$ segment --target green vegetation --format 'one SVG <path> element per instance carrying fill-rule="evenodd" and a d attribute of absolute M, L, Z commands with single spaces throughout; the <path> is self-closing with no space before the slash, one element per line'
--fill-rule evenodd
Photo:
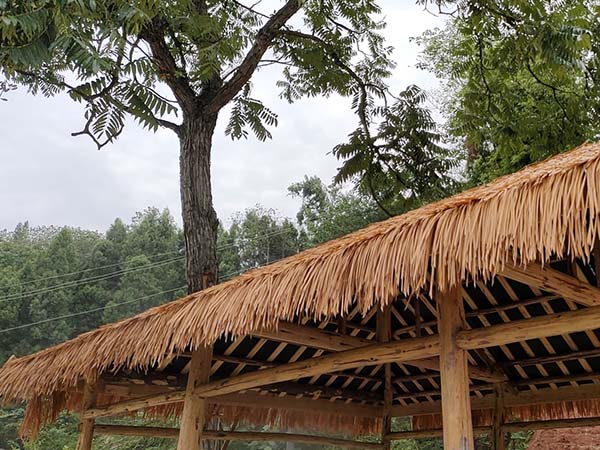
<path fill-rule="evenodd" d="M 42 349 L 110 321 L 117 320 L 199 288 L 198 277 L 207 270 L 223 281 L 247 269 L 267 264 L 382 219 L 489 180 L 597 137 L 600 132 L 600 2 L 596 0 L 416 0 L 420 5 L 448 15 L 447 25 L 416 38 L 423 49 L 419 67 L 436 74 L 443 86 L 433 96 L 412 85 L 396 96 L 384 84 L 395 66 L 382 36 L 381 10 L 373 0 L 287 1 L 271 18 L 239 1 L 188 0 L 173 2 L 112 0 L 108 2 L 48 0 L 36 2 L 0 1 L 0 96 L 20 86 L 49 97 L 64 92 L 87 106 L 83 131 L 101 147 L 118 138 L 129 115 L 151 131 L 163 127 L 175 131 L 180 139 L 184 229 L 179 229 L 168 212 L 151 208 L 137 215 L 127 224 L 117 219 L 105 234 L 72 228 L 31 227 L 26 223 L 0 235 L 0 360 Z M 231 113 L 226 131 L 235 140 L 253 134 L 261 141 L 268 138 L 279 117 L 252 94 L 251 77 L 258 67 L 281 66 L 281 96 L 291 102 L 307 96 L 338 94 L 352 98 L 352 110 L 357 116 L 357 128 L 333 152 L 342 162 L 334 186 L 310 176 L 288 188 L 302 203 L 295 221 L 261 207 L 252 208 L 219 225 L 213 210 L 209 177 L 201 177 L 190 168 L 209 166 L 214 127 L 221 109 L 229 103 Z M 44 430 L 38 442 L 26 444 L 28 450 L 72 450 L 76 442 L 75 418 L 66 416 Z M 171 441 L 101 437 L 96 442 L 97 449 L 172 449 Z M 0 448 L 20 447 L 14 436 L 23 411 L 17 408 L 0 412 Z M 394 450 L 441 450 L 439 439 L 394 443 Z M 283 450 L 284 443 L 231 444 L 230 449 Z M 183 242 L 205 242 L 206 254 L 191 254 Z M 528 436 L 517 435 L 509 448 L 526 449 Z M 302 9 L 303 28 L 287 22 Z M 166 85 L 173 99 L 157 93 Z M 477 444 L 482 450 L 490 447 L 483 438 Z M 434 101 L 442 120 L 429 108 Z M 403 421 L 396 422 L 398 430 L 409 425 Z M 202 210 L 201 221 L 190 214 Z"/>
<path fill-rule="evenodd" d="M 471 2 L 442 2 L 441 8 L 451 14 L 445 28 L 428 31 L 416 40 L 423 48 L 420 66 L 436 75 L 442 82 L 438 97 L 448 142 L 460 150 L 467 160 L 469 184 L 478 184 L 517 170 L 523 166 L 576 146 L 589 139 L 595 139 L 600 131 L 600 32 L 600 2 L 593 0 L 550 1 L 538 0 L 504 0 L 496 1 L 479 0 Z"/>
<path fill-rule="evenodd" d="M 292 103 L 304 97 L 338 95 L 354 99 L 353 109 L 366 133 L 372 116 L 394 117 L 395 109 L 387 107 L 388 90 L 384 80 L 389 77 L 394 65 L 381 31 L 385 26 L 381 9 L 374 0 L 289 0 L 277 3 L 274 11 L 260 2 L 210 0 L 142 1 L 116 0 L 40 1 L 0 0 L 0 93 L 0 97 L 15 86 L 25 87 L 31 93 L 51 97 L 62 93 L 85 106 L 82 129 L 73 135 L 86 135 L 100 148 L 114 141 L 123 131 L 127 118 L 132 118 L 143 127 L 153 131 L 162 128 L 175 132 L 180 144 L 180 183 L 187 262 L 186 275 L 189 293 L 216 283 L 218 220 L 213 205 L 210 172 L 213 137 L 219 115 L 226 106 L 230 117 L 224 132 L 233 139 L 247 138 L 250 133 L 263 142 L 271 136 L 270 129 L 278 124 L 278 115 L 253 94 L 251 80 L 257 70 L 269 66 L 279 69 L 278 87 L 282 97 Z"/>

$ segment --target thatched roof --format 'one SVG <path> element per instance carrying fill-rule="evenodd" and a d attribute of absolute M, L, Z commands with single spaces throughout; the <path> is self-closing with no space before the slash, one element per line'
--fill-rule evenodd
<path fill-rule="evenodd" d="M 32 355 L 9 360 L 0 371 L 0 394 L 5 401 L 26 401 L 67 391 L 77 385 L 80 379 L 90 373 L 116 372 L 122 369 L 143 370 L 161 364 L 166 357 L 203 345 L 209 345 L 220 339 L 249 335 L 258 330 L 275 329 L 279 321 L 296 321 L 301 317 L 320 320 L 346 314 L 351 306 L 365 314 L 375 305 L 386 305 L 402 294 L 408 296 L 435 288 L 443 290 L 460 282 L 479 280 L 485 282 L 501 271 L 507 262 L 524 265 L 534 261 L 547 262 L 551 256 L 588 259 L 600 226 L 600 144 L 586 144 L 572 151 L 559 155 L 487 184 L 379 223 L 265 267 L 253 270 L 219 285 L 147 311 L 117 323 L 108 325 Z"/>

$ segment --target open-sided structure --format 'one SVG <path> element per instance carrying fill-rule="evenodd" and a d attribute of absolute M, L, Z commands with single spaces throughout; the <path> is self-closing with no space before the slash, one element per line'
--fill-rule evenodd
<path fill-rule="evenodd" d="M 197 450 L 201 439 L 295 440 L 384 450 L 392 439 L 442 435 L 446 450 L 473 449 L 474 433 L 492 433 L 497 449 L 502 448 L 506 431 L 600 424 L 600 152 L 599 144 L 589 144 L 493 182 L 391 219 L 126 320 L 87 333 L 36 354 L 9 360 L 0 371 L 0 394 L 5 402 L 28 402 L 22 433 L 31 436 L 65 409 L 81 412 L 80 450 L 90 450 L 93 432 L 177 437 L 179 450 Z M 274 424 L 286 432 L 297 428 L 344 431 L 351 436 L 377 435 L 377 443 L 293 433 L 251 433 L 205 429 L 208 417 L 219 415 L 225 424 L 242 422 Z M 139 411 L 156 416 L 180 416 L 179 428 L 150 428 L 102 424 L 102 418 Z M 413 432 L 395 432 L 390 429 L 390 416 L 412 416 Z"/>

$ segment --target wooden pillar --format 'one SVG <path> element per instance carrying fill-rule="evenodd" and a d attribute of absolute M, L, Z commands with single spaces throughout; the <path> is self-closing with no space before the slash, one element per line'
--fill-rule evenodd
<path fill-rule="evenodd" d="M 81 407 L 80 432 L 77 446 L 77 450 L 91 450 L 94 431 L 95 420 L 83 417 L 85 411 L 96 406 L 97 390 L 97 381 L 92 382 L 86 381 L 84 386 L 82 403 Z"/>
<path fill-rule="evenodd" d="M 201 446 L 202 433 L 204 428 L 207 405 L 206 399 L 201 397 L 197 394 L 197 388 L 208 382 L 211 367 L 212 353 L 212 348 L 201 347 L 192 352 L 184 401 L 184 405 L 180 423 L 180 430 L 177 447 L 177 450 L 200 450 Z"/>
<path fill-rule="evenodd" d="M 456 336 L 464 327 L 464 311 L 460 284 L 445 292 L 439 292 L 436 299 L 438 314 L 438 324 L 440 339 L 440 362 L 442 405 L 443 439 L 445 450 L 474 450 L 474 444 L 469 391 L 469 379 L 467 363 L 467 352 L 457 346 Z"/>
<path fill-rule="evenodd" d="M 391 411 L 393 400 L 391 365 L 389 362 L 384 365 L 384 403 L 382 419 L 382 442 L 384 450 L 389 450 L 391 442 L 388 436 L 391 432 Z M 378 341 L 383 343 L 391 341 L 391 305 L 387 305 L 383 310 L 379 309 L 377 313 L 376 331 Z"/>
<path fill-rule="evenodd" d="M 505 434 L 503 429 L 504 423 L 504 387 L 500 384 L 495 384 L 495 400 L 494 409 L 493 434 L 494 450 L 505 450 Z"/>

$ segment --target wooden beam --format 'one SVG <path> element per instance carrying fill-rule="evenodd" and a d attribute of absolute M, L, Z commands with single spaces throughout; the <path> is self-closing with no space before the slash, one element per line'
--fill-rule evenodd
<path fill-rule="evenodd" d="M 462 331 L 457 335 L 457 344 L 463 349 L 469 350 L 489 347 L 524 341 L 531 339 L 560 335 L 596 329 L 600 327 L 600 307 L 596 306 L 579 310 L 560 313 L 505 323 L 488 327 Z"/>
<path fill-rule="evenodd" d="M 461 286 L 458 285 L 446 292 L 438 294 L 436 300 L 438 311 L 438 326 L 440 338 L 440 357 L 443 431 L 444 450 L 474 450 L 474 442 L 469 389 L 469 380 L 467 360 L 467 352 L 459 347 L 457 343 L 457 335 L 465 326 L 463 303 L 461 292 Z"/>
<path fill-rule="evenodd" d="M 207 405 L 206 399 L 200 396 L 199 392 L 204 384 L 208 383 L 212 359 L 212 347 L 200 347 L 193 351 L 188 376 L 187 385 L 184 395 L 184 401 L 183 410 L 180 421 L 180 431 L 177 446 L 177 450 L 200 450 L 202 436 L 205 420 Z"/>
<path fill-rule="evenodd" d="M 325 388 L 314 386 L 312 393 L 306 388 L 310 385 L 295 383 L 285 383 L 285 389 L 290 389 L 289 395 L 270 392 L 278 388 L 271 386 L 255 391 L 248 391 L 242 394 L 231 394 L 209 399 L 209 406 L 226 406 L 259 407 L 270 409 L 294 410 L 311 412 L 317 410 L 333 414 L 338 414 L 351 416 L 377 418 L 381 416 L 381 406 L 361 403 L 365 400 L 361 392 L 351 391 L 329 387 Z M 172 391 L 178 387 L 126 383 L 124 378 L 119 378 L 117 383 L 102 381 L 99 392 L 110 394 L 121 397 L 142 397 L 150 395 L 165 394 Z M 377 393 L 369 393 L 366 399 L 374 402 L 382 400 Z M 358 400 L 351 403 L 336 399 L 340 397 Z M 313 397 L 300 398 L 295 396 L 302 392 Z M 336 400 L 319 398 L 321 392 L 326 396 L 330 396 Z M 358 402 L 360 393 L 360 402 Z"/>
<path fill-rule="evenodd" d="M 486 368 L 470 366 L 468 368 L 470 378 L 482 381 L 493 383 L 507 381 L 506 375 L 498 371 L 490 370 Z M 425 359 L 417 361 L 407 361 L 405 364 L 414 366 L 415 367 L 427 370 L 440 371 L 440 366 L 439 359 Z"/>
<path fill-rule="evenodd" d="M 443 436 L 443 429 L 431 429 L 429 430 L 419 430 L 411 431 L 393 432 L 388 434 L 388 439 L 393 440 L 420 439 L 439 438 Z M 479 436 L 491 433 L 491 426 L 481 426 L 473 428 L 473 433 L 475 436 Z"/>
<path fill-rule="evenodd" d="M 571 374 L 554 376 L 531 378 L 512 382 L 511 384 L 516 387 L 523 386 L 527 386 L 545 384 L 572 382 L 584 381 L 600 379 L 600 373 L 596 372 L 588 372 L 590 373 Z"/>
<path fill-rule="evenodd" d="M 600 399 L 600 390 L 597 385 L 591 384 L 583 386 L 572 386 L 553 389 L 541 389 L 534 391 L 522 391 L 517 394 L 505 391 L 504 400 L 505 407 L 540 405 L 547 403 L 566 402 L 585 400 Z M 401 417 L 438 414 L 442 411 L 441 401 L 436 401 L 403 406 L 395 404 L 392 408 L 392 415 L 395 417 Z M 481 398 L 471 398 L 471 410 L 494 409 L 494 395 L 487 395 Z"/>
<path fill-rule="evenodd" d="M 374 341 L 350 335 L 344 335 L 328 331 L 313 327 L 299 325 L 287 322 L 279 322 L 278 327 L 276 331 L 262 331 L 253 333 L 253 336 L 286 343 L 314 348 L 335 352 L 339 352 L 366 346 L 372 345 Z"/>
<path fill-rule="evenodd" d="M 589 418 L 563 419 L 558 420 L 538 421 L 508 423 L 503 426 L 505 432 L 534 431 L 538 430 L 566 428 L 589 427 L 596 427 L 600 425 L 600 417 L 593 417 Z"/>
<path fill-rule="evenodd" d="M 179 428 L 166 427 L 144 426 L 111 425 L 110 425 L 107 424 L 103 425 L 98 425 L 96 430 L 98 434 L 107 435 L 132 436 L 177 439 L 179 436 Z M 204 431 L 203 438 L 207 439 L 210 432 Z"/>
<path fill-rule="evenodd" d="M 336 352 L 373 345 L 374 341 L 350 335 L 342 335 L 323 330 L 318 328 L 303 326 L 287 322 L 280 322 L 278 326 L 278 331 L 262 331 L 253 334 L 254 336 L 287 343 L 321 349 L 333 352 Z M 469 368 L 470 378 L 488 382 L 497 382 L 506 381 L 506 376 L 500 372 L 472 366 Z M 437 359 L 407 361 L 405 363 L 421 369 L 439 371 L 440 367 Z"/>
<path fill-rule="evenodd" d="M 542 421 L 514 422 L 504 424 L 502 428 L 504 433 L 509 432 L 532 431 L 551 429 L 586 427 L 600 426 L 600 417 L 592 417 L 590 418 L 562 419 Z M 392 440 L 417 439 L 442 437 L 443 429 L 431 429 L 429 430 L 423 430 L 399 432 L 389 433 L 388 438 Z M 474 427 L 474 435 L 481 435 L 492 433 L 492 427 L 488 426 Z"/>
<path fill-rule="evenodd" d="M 227 389 L 248 389 L 248 382 L 252 386 L 290 380 L 297 378 L 373 364 L 398 361 L 405 362 L 419 358 L 434 357 L 439 347 L 439 342 L 436 336 L 431 337 L 391 342 L 383 346 L 369 346 L 299 362 L 240 375 L 232 379 L 223 380 L 207 385 L 209 389 L 215 389 L 215 393 L 205 395 L 220 395 Z M 600 307 L 533 318 L 479 329 L 459 332 L 457 338 L 458 345 L 466 349 L 505 344 L 539 337 L 593 329 L 600 326 Z M 182 401 L 184 396 L 180 389 L 166 394 L 148 396 L 115 404 L 104 408 L 97 408 L 86 412 L 84 417 L 89 418 L 118 414 L 151 406 Z"/>
<path fill-rule="evenodd" d="M 95 424 L 94 419 L 86 418 L 84 413 L 95 406 L 97 395 L 97 383 L 86 381 L 84 387 L 81 409 L 79 437 L 77 445 L 77 450 L 91 450 Z"/>
<path fill-rule="evenodd" d="M 372 450 L 382 450 L 382 445 L 378 443 L 355 441 L 351 440 L 310 435 L 286 433 L 258 432 L 211 431 L 206 429 L 202 434 L 203 439 L 210 440 L 237 441 L 247 441 L 251 442 L 266 441 L 272 441 L 295 442 L 339 447 L 344 448 L 352 448 Z M 176 439 L 179 434 L 179 429 L 174 428 L 113 425 L 97 425 L 97 430 L 98 434 L 129 436 L 138 436 Z"/>
<path fill-rule="evenodd" d="M 506 367 L 513 366 L 528 366 L 540 364 L 544 364 L 563 361 L 574 360 L 583 358 L 596 357 L 600 357 L 600 349 L 585 350 L 561 354 L 554 354 L 523 359 L 512 361 L 508 361 L 501 364 Z"/>
<path fill-rule="evenodd" d="M 588 306 L 600 306 L 600 289 L 594 286 L 584 282 L 574 277 L 563 273 L 547 266 L 543 267 L 538 263 L 531 263 L 525 267 L 517 266 L 508 263 L 500 275 L 547 292 L 549 292 L 559 295 L 564 298 Z"/>
<path fill-rule="evenodd" d="M 500 305 L 496 305 L 486 308 L 477 309 L 473 311 L 465 312 L 465 318 L 474 318 L 520 308 L 525 306 L 534 305 L 547 302 L 553 300 L 563 298 L 562 296 L 556 295 L 542 295 L 524 300 Z M 393 336 L 396 338 L 400 338 L 402 334 L 406 334 L 412 331 L 416 331 L 416 325 L 408 325 L 395 329 Z M 432 327 L 437 326 L 437 320 L 430 320 L 421 324 L 421 327 Z"/>
<path fill-rule="evenodd" d="M 255 371 L 216 381 L 197 387 L 195 392 L 197 396 L 213 397 L 232 393 L 281 382 L 364 366 L 383 364 L 387 362 L 401 362 L 423 358 L 429 358 L 439 354 L 439 341 L 437 336 L 429 336 L 422 338 L 378 344 L 300 361 L 272 368 Z M 86 417 L 90 418 L 114 415 L 160 405 L 179 402 L 184 399 L 184 391 L 175 391 L 159 395 L 153 395 L 121 402 L 101 408 L 87 410 Z"/>
<path fill-rule="evenodd" d="M 270 384 L 318 375 L 335 371 L 341 371 L 359 367 L 412 360 L 431 357 L 439 353 L 439 341 L 436 335 L 423 338 L 377 344 L 287 364 L 278 367 L 251 372 L 213 382 L 203 387 L 201 393 L 211 397 L 240 391 Z"/>
<path fill-rule="evenodd" d="M 380 404 L 384 400 L 380 393 L 364 390 L 357 390 L 337 388 L 326 386 L 292 382 L 284 382 L 272 385 L 261 387 L 261 391 L 280 393 L 292 396 L 300 395 L 308 397 L 342 398 L 349 399 L 359 402 L 365 401 Z"/>
<path fill-rule="evenodd" d="M 283 411 L 300 411 L 311 413 L 318 411 L 326 414 L 372 418 L 377 418 L 381 416 L 382 412 L 381 406 L 362 404 L 354 402 L 335 401 L 322 399 L 305 398 L 300 398 L 288 395 L 284 396 L 250 391 L 243 394 L 238 393 L 217 397 L 211 398 L 208 403 L 223 406 L 240 406 L 252 408 L 258 408 L 277 409 Z"/>
<path fill-rule="evenodd" d="M 432 389 L 430 390 L 407 392 L 402 392 L 394 395 L 394 399 L 411 399 L 422 398 L 428 396 L 441 396 L 441 389 Z M 495 384 L 489 383 L 484 384 L 476 385 L 470 385 L 469 389 L 471 393 L 472 392 L 493 391 Z"/>

